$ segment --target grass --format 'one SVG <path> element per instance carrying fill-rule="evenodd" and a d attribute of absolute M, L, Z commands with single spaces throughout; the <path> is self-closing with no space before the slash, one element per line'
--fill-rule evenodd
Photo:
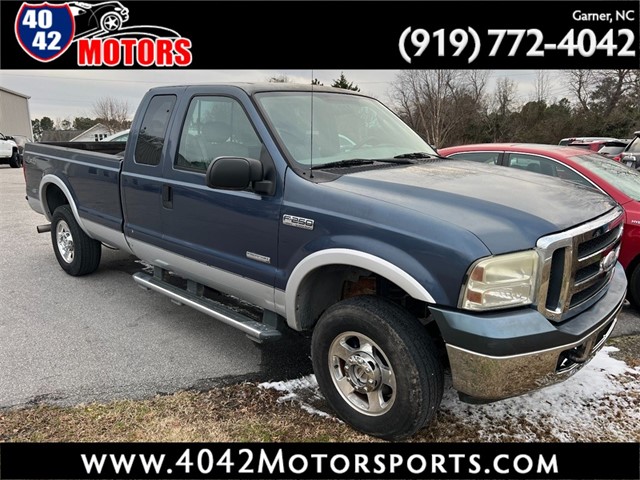
<path fill-rule="evenodd" d="M 65 407 L 43 404 L 29 407 L 0 410 L 0 442 L 307 442 L 375 442 L 380 440 L 358 433 L 334 417 L 324 417 L 306 412 L 296 402 L 279 400 L 283 392 L 260 388 L 254 383 L 242 383 L 201 392 L 188 391 L 142 400 L 124 400 L 101 404 L 91 404 Z M 432 424 L 414 437 L 411 441 L 444 442 L 470 442 L 497 438 L 501 441 L 521 441 L 523 431 L 528 432 L 528 438 L 538 441 L 559 441 L 557 420 L 546 421 L 544 416 L 533 419 L 517 412 L 505 419 L 487 421 L 478 410 L 449 410 L 445 408 L 440 411 Z M 603 411 L 603 423 L 620 422 L 623 441 L 640 441 L 640 394 L 637 388 L 639 375 L 632 374 L 625 380 L 632 387 L 626 392 L 622 409 L 610 408 L 619 405 L 617 398 L 596 400 L 584 408 Z M 609 342 L 621 350 L 613 354 L 633 368 L 640 367 L 640 336 L 615 338 Z M 579 437 L 576 441 L 621 441 L 607 429 L 599 430 L 595 425 L 589 436 Z M 319 405 L 325 411 L 330 412 L 327 406 Z M 487 427 L 491 436 L 487 437 Z"/>
<path fill-rule="evenodd" d="M 278 403 L 279 392 L 262 389 L 255 384 L 245 383 L 202 392 L 184 392 L 137 401 L 116 401 L 105 404 L 93 404 L 70 407 L 43 405 L 25 408 L 0 411 L 0 441 L 54 442 L 80 442 L 89 441 L 104 442 L 216 442 L 227 441 L 270 442 L 323 441 L 366 441 L 367 437 L 357 433 L 337 420 L 322 418 L 309 414 L 292 404 Z"/>

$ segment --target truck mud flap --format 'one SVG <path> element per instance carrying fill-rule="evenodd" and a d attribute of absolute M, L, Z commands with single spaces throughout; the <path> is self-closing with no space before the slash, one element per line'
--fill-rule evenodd
<path fill-rule="evenodd" d="M 153 276 L 142 272 L 138 272 L 133 275 L 134 280 L 144 289 L 158 292 L 170 298 L 174 303 L 186 305 L 213 318 L 244 332 L 250 339 L 260 343 L 280 339 L 283 334 L 274 326 L 256 321 L 233 310 L 221 303 L 205 297 L 201 295 L 201 288 L 197 288 L 193 291 L 182 289 L 162 280 L 157 276 Z"/>

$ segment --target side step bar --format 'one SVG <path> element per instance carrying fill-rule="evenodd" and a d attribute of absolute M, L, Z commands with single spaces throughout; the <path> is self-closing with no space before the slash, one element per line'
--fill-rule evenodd
<path fill-rule="evenodd" d="M 138 272 L 133 275 L 134 280 L 143 288 L 156 291 L 170 298 L 174 303 L 183 304 L 193 308 L 243 332 L 253 340 L 260 343 L 280 339 L 282 334 L 273 326 L 255 321 L 227 307 L 223 304 L 177 287 L 148 274 L 142 272 Z"/>

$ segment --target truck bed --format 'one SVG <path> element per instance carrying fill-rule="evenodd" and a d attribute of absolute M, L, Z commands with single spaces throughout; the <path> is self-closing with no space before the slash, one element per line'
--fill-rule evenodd
<path fill-rule="evenodd" d="M 119 155 L 97 152 L 79 148 L 74 148 L 36 143 L 28 143 L 25 149 L 24 162 L 30 166 L 24 170 L 29 202 L 36 208 L 40 207 L 45 215 L 50 216 L 53 199 L 46 198 L 50 193 L 40 191 L 41 179 L 47 175 L 55 175 L 63 185 L 57 185 L 64 191 L 65 185 L 72 197 L 79 215 L 83 221 L 95 224 L 98 228 L 103 227 L 121 232 L 123 220 L 119 186 L 121 166 L 123 157 Z M 84 230 L 96 230 L 91 227 Z"/>

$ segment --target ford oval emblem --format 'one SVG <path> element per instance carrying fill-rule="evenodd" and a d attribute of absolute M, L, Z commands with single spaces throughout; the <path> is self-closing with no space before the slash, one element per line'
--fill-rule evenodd
<path fill-rule="evenodd" d="M 602 259 L 599 266 L 601 272 L 605 271 L 609 271 L 616 263 L 619 249 L 613 250 Z"/>

